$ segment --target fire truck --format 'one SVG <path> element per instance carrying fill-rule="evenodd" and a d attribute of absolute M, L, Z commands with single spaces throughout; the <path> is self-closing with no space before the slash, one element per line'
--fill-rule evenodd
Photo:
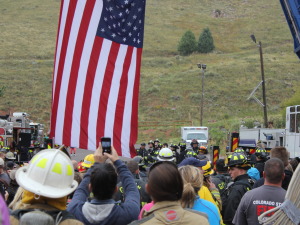
<path fill-rule="evenodd" d="M 35 147 L 40 148 L 44 148 L 44 140 L 43 142 L 44 134 L 44 124 L 34 123 L 29 119 L 29 114 L 25 112 L 14 112 L 12 116 L 10 115 L 0 116 L 0 148 L 6 147 L 10 147 L 23 146 L 29 148 L 33 148 Z"/>
<path fill-rule="evenodd" d="M 257 144 L 257 143 L 261 143 L 268 150 L 277 146 L 282 146 L 286 147 L 290 154 L 290 158 L 299 157 L 300 155 L 300 105 L 293 106 L 286 107 L 286 121 L 285 128 L 281 129 L 263 128 L 240 128 L 239 132 L 232 133 L 231 137 L 230 150 L 233 151 L 238 147 L 242 147 L 244 149 L 250 154 L 254 154 Z"/>

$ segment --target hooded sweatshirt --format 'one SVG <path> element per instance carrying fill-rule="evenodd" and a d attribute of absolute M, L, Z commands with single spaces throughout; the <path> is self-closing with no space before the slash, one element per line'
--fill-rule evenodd
<path fill-rule="evenodd" d="M 89 196 L 88 185 L 90 182 L 90 175 L 94 167 L 88 170 L 79 186 L 75 192 L 71 202 L 68 206 L 67 210 L 75 215 L 76 218 L 82 222 L 87 225 L 96 225 L 112 224 L 125 225 L 138 218 L 140 207 L 140 195 L 130 171 L 127 168 L 121 160 L 118 160 L 113 163 L 117 169 L 117 172 L 120 177 L 126 195 L 124 203 L 120 203 L 116 202 L 112 199 L 104 200 L 92 199 L 90 202 L 86 201 Z"/>

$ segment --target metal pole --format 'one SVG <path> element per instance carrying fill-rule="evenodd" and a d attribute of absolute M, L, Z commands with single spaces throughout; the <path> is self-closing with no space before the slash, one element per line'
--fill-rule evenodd
<path fill-rule="evenodd" d="M 204 95 L 204 70 L 202 67 L 202 92 L 201 105 L 201 109 L 200 122 L 200 126 L 202 126 L 203 122 L 203 109 Z"/>
<path fill-rule="evenodd" d="M 264 70 L 263 59 L 262 44 L 260 40 L 259 42 L 260 59 L 261 65 L 261 69 L 262 83 L 262 87 L 263 101 L 264 117 L 264 124 L 265 128 L 268 128 L 267 110 L 266 94 L 265 85 Z"/>

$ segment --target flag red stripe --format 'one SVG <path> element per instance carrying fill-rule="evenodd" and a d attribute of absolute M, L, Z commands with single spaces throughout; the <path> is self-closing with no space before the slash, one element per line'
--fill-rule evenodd
<path fill-rule="evenodd" d="M 121 141 L 122 131 L 124 112 L 126 96 L 128 85 L 128 72 L 130 67 L 133 50 L 133 47 L 129 46 L 128 46 L 123 66 L 122 76 L 121 77 L 119 90 L 114 121 L 114 126 L 113 130 L 114 130 L 113 144 L 115 148 L 116 149 L 120 151 L 121 151 Z"/>
<path fill-rule="evenodd" d="M 61 21 L 63 8 L 64 0 L 61 1 L 60 10 L 59 20 L 58 27 L 56 41 L 56 45 L 54 57 L 53 72 L 52 76 L 52 80 L 54 81 L 55 71 L 55 65 L 57 53 L 59 33 L 61 25 Z M 54 90 L 53 86 L 54 84 L 53 82 L 52 87 L 52 95 L 53 97 Z M 52 101 L 53 103 L 53 98 Z M 50 122 L 51 124 L 51 121 Z"/>
<path fill-rule="evenodd" d="M 58 105 L 61 86 L 63 70 L 64 69 L 66 56 L 67 48 L 70 35 L 71 28 L 77 3 L 77 0 L 73 0 L 75 1 L 70 1 L 70 4 L 68 10 L 67 17 L 62 44 L 59 63 L 56 78 L 56 85 L 55 85 L 52 109 L 51 120 L 51 132 L 50 137 L 55 137 L 55 131 L 57 116 Z"/>
<path fill-rule="evenodd" d="M 96 135 L 96 139 L 102 138 L 100 137 L 104 136 L 104 133 L 105 125 L 107 109 L 108 99 L 111 87 L 112 79 L 115 67 L 115 63 L 117 58 L 120 46 L 121 45 L 115 42 L 112 42 L 105 71 L 103 81 L 100 97 L 98 112 L 97 124 Z"/>
<path fill-rule="evenodd" d="M 80 134 L 80 138 L 79 142 L 82 149 L 87 149 L 88 143 L 88 131 L 89 117 L 91 101 L 92 91 L 95 78 L 96 71 L 99 57 L 102 47 L 103 42 L 103 38 L 97 37 L 96 35 L 94 42 L 91 54 L 88 68 L 87 73 L 86 83 L 85 83 L 83 99 L 81 117 L 80 124 L 81 124 Z"/>
<path fill-rule="evenodd" d="M 132 103 L 131 125 L 131 129 L 130 140 L 129 144 L 131 157 L 134 157 L 136 154 L 134 146 L 137 140 L 138 117 L 138 100 L 139 94 L 140 76 L 141 60 L 142 52 L 142 48 L 138 48 L 137 51 L 137 56 L 136 63 L 137 61 L 136 68 L 136 72 L 134 84 L 134 89 Z"/>
<path fill-rule="evenodd" d="M 70 146 L 72 122 L 73 119 L 74 101 L 79 69 L 80 64 L 84 45 L 86 38 L 86 36 L 90 21 L 95 3 L 95 0 L 89 0 L 89 4 L 86 4 L 85 7 L 78 32 L 72 63 L 68 88 L 66 102 L 67 102 L 66 107 L 64 120 L 63 137 L 63 144 Z"/>

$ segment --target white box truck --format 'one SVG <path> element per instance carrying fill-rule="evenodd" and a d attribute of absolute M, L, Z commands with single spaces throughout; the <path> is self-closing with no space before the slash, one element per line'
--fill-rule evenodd
<path fill-rule="evenodd" d="M 199 142 L 200 146 L 202 145 L 207 147 L 208 143 L 208 127 L 205 127 L 202 126 L 198 127 L 181 127 L 181 139 L 185 141 L 187 145 L 187 147 L 189 147 L 192 140 L 195 139 Z"/>

